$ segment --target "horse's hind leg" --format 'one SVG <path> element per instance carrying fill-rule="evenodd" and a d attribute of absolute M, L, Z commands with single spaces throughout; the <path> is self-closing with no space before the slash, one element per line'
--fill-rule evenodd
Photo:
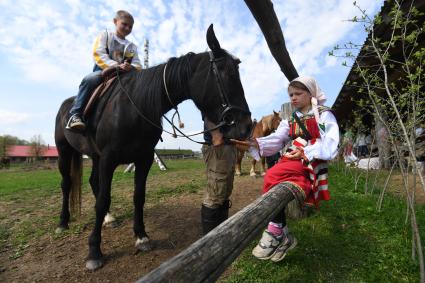
<path fill-rule="evenodd" d="M 92 159 L 92 169 L 91 174 L 89 180 L 90 185 L 92 189 L 92 191 L 96 199 L 99 189 L 99 157 L 97 156 L 93 156 Z M 105 217 L 103 222 L 103 226 L 107 226 L 114 227 L 117 225 L 116 219 L 114 218 L 110 212 L 108 212 Z"/>
<path fill-rule="evenodd" d="M 99 162 L 99 189 L 97 193 L 95 206 L 96 214 L 96 218 L 94 228 L 89 238 L 89 255 L 86 264 L 86 268 L 93 271 L 99 268 L 103 265 L 103 255 L 101 251 L 101 233 L 103 221 L 106 214 L 109 210 L 111 201 L 111 186 L 113 174 L 117 166 L 117 164 L 113 158 L 109 155 L 107 150 L 104 150 Z"/>
<path fill-rule="evenodd" d="M 143 218 L 143 209 L 145 201 L 146 185 L 146 180 L 151 166 L 153 161 L 153 152 L 152 156 L 146 157 L 142 161 L 136 162 L 135 185 L 134 195 L 133 199 L 134 203 L 134 232 L 137 239 L 135 245 L 138 250 L 144 251 L 148 251 L 152 249 L 150 241 L 145 230 Z"/>
<path fill-rule="evenodd" d="M 62 193 L 63 197 L 62 204 L 62 208 L 60 216 L 60 221 L 58 226 L 55 233 L 60 233 L 64 230 L 69 229 L 69 225 L 68 224 L 70 219 L 69 204 L 69 199 L 71 188 L 71 165 L 73 153 L 73 149 L 69 146 L 58 146 L 58 152 L 59 156 L 58 163 L 59 170 L 62 177 L 61 186 Z"/>

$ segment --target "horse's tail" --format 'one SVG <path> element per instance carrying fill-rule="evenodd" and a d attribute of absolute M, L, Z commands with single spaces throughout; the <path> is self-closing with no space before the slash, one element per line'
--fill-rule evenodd
<path fill-rule="evenodd" d="M 72 155 L 71 164 L 71 169 L 70 174 L 71 180 L 70 199 L 70 203 L 71 215 L 75 215 L 77 218 L 81 215 L 82 193 L 82 171 L 83 167 L 82 160 L 82 154 L 75 150 Z"/>

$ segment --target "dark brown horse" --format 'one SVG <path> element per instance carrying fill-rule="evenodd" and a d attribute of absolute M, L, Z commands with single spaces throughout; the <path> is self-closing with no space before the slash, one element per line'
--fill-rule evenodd
<path fill-rule="evenodd" d="M 273 114 L 268 115 L 262 117 L 260 121 L 256 124 L 253 130 L 252 137 L 254 138 L 263 137 L 269 135 L 277 129 L 281 120 L 280 116 L 277 112 L 273 111 Z M 236 165 L 235 175 L 240 176 L 241 174 L 241 166 L 242 160 L 245 154 L 245 151 L 238 149 L 238 157 Z M 256 160 L 252 158 L 251 164 L 250 175 L 254 177 L 256 176 L 255 168 Z M 261 156 L 261 162 L 262 168 L 261 174 L 262 176 L 266 173 L 265 162 L 265 158 Z"/>
<path fill-rule="evenodd" d="M 111 184 L 114 171 L 119 164 L 126 164 L 134 162 L 136 169 L 135 173 L 134 204 L 134 232 L 136 239 L 136 247 L 141 250 L 151 250 L 150 241 L 146 233 L 143 219 L 146 179 L 154 157 L 154 149 L 162 133 L 162 116 L 184 100 L 191 99 L 206 118 L 219 128 L 225 138 L 246 139 L 251 131 L 251 121 L 250 112 L 245 99 L 238 69 L 239 60 L 221 48 L 211 25 L 207 32 L 207 42 L 212 51 L 197 54 L 191 53 L 178 58 L 172 58 L 166 63 L 138 72 L 134 71 L 118 77 L 118 82 L 101 98 L 88 121 L 88 130 L 84 135 L 64 130 L 74 98 L 65 100 L 59 110 L 56 120 L 55 138 L 59 156 L 59 168 L 62 178 L 63 205 L 60 217 L 59 230 L 67 229 L 70 217 L 69 206 L 70 194 L 77 195 L 81 179 L 81 157 L 83 153 L 91 157 L 93 162 L 90 183 L 96 199 L 96 218 L 93 230 L 89 238 L 89 251 L 86 266 L 91 271 L 103 266 L 103 255 L 101 251 L 101 235 L 102 223 L 111 203 Z"/>

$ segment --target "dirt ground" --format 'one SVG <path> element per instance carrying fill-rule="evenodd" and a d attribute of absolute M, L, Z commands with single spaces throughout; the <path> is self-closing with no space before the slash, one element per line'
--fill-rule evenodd
<path fill-rule="evenodd" d="M 408 186 L 410 191 L 410 195 L 413 190 L 414 187 L 416 187 L 414 197 L 415 195 L 415 203 L 420 204 L 425 204 L 425 194 L 418 176 L 416 179 L 416 186 L 414 186 L 413 178 L 412 176 L 409 176 L 409 182 Z M 403 183 L 403 179 L 401 175 L 396 175 L 396 174 L 391 178 L 391 182 L 390 191 L 394 192 L 394 194 L 401 197 L 402 198 L 406 198 L 406 191 L 405 187 Z"/>
<path fill-rule="evenodd" d="M 85 269 L 85 260 L 88 250 L 88 236 L 92 229 L 93 223 L 86 225 L 81 233 L 70 235 L 61 239 L 53 239 L 48 233 L 37 240 L 29 243 L 29 247 L 23 256 L 16 259 L 11 259 L 11 251 L 1 251 L 0 256 L 0 282 L 133 282 L 157 267 L 163 262 L 182 251 L 201 236 L 200 215 L 200 206 L 202 198 L 202 192 L 194 194 L 185 194 L 169 198 L 156 204 L 145 207 L 145 223 L 147 232 L 153 242 L 154 249 L 149 252 L 136 252 L 133 235 L 131 218 L 126 217 L 116 228 L 108 227 L 104 228 L 102 235 L 102 250 L 105 256 L 105 265 L 100 269 L 94 272 L 90 272 Z M 248 175 L 235 178 L 234 191 L 231 199 L 233 204 L 229 214 L 233 214 L 251 202 L 260 195 L 260 190 L 262 183 L 262 177 L 253 178 Z M 70 224 L 75 226 L 75 221 Z"/>

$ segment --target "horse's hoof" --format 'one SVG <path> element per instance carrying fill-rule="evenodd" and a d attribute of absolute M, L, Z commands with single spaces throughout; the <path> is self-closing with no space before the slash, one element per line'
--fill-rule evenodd
<path fill-rule="evenodd" d="M 135 245 L 135 246 L 138 250 L 146 252 L 147 251 L 151 251 L 152 249 L 152 245 L 148 237 L 144 237 L 141 239 L 137 238 Z"/>
<path fill-rule="evenodd" d="M 262 171 L 261 176 L 265 176 L 266 174 L 267 173 L 263 172 Z"/>
<path fill-rule="evenodd" d="M 58 226 L 55 230 L 55 234 L 62 234 L 64 231 L 69 229 L 68 227 Z"/>
<path fill-rule="evenodd" d="M 108 222 L 104 222 L 103 225 L 105 227 L 115 228 L 119 226 L 118 221 L 114 220 L 115 221 Z"/>
<path fill-rule="evenodd" d="M 241 176 L 241 173 L 240 172 L 236 172 L 235 175 L 236 176 Z"/>
<path fill-rule="evenodd" d="M 250 173 L 251 178 L 252 177 L 256 177 L 256 173 Z"/>
<path fill-rule="evenodd" d="M 86 268 L 90 271 L 94 271 L 98 269 L 103 266 L 103 260 L 101 259 L 93 260 L 93 259 L 91 260 L 87 260 L 86 264 Z"/>

